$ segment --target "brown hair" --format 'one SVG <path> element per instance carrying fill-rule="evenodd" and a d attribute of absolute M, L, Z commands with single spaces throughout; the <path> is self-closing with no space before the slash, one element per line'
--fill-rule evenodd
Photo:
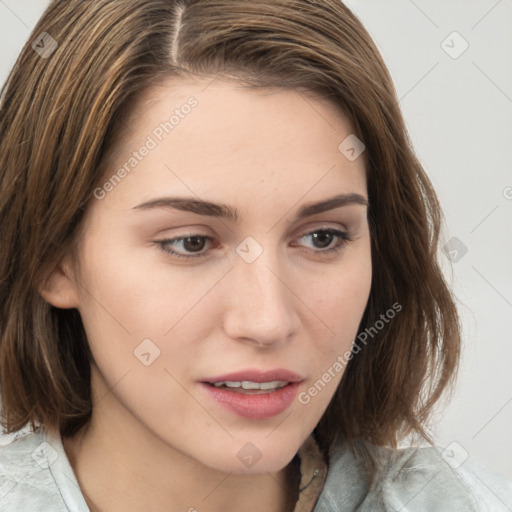
<path fill-rule="evenodd" d="M 340 0 L 91 0 L 54 1 L 43 15 L 21 53 L 2 91 L 0 123 L 0 377 L 3 428 L 10 433 L 36 421 L 70 436 L 88 422 L 91 414 L 90 351 L 78 311 L 51 307 L 37 291 L 64 254 L 75 246 L 84 214 L 124 118 L 140 93 L 150 84 L 167 77 L 224 75 L 248 87 L 278 87 L 312 92 L 340 106 L 352 122 L 355 135 L 365 143 L 373 275 L 370 297 L 359 330 L 374 325 L 393 302 L 402 305 L 402 311 L 349 362 L 339 387 L 314 433 L 324 452 L 340 437 L 351 444 L 357 439 L 394 447 L 407 434 L 415 431 L 431 442 L 424 426 L 434 405 L 453 381 L 459 358 L 460 329 L 456 306 L 438 265 L 437 253 L 442 214 L 436 195 L 411 146 L 390 76 L 375 44 L 357 17 Z M 59 43 L 52 54 L 43 59 L 30 45 L 44 31 Z"/>

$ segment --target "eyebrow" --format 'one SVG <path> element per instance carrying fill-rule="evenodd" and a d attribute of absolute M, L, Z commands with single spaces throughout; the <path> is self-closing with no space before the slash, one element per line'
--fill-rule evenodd
<path fill-rule="evenodd" d="M 228 220 L 235 223 L 239 221 L 239 215 L 237 209 L 225 204 L 220 204 L 195 198 L 179 197 L 164 197 L 151 200 L 140 204 L 131 209 L 147 211 L 160 208 L 167 209 L 175 209 L 195 213 L 201 215 L 210 216 Z M 362 195 L 355 193 L 341 194 L 316 202 L 308 203 L 302 206 L 298 211 L 294 220 L 299 220 L 312 215 L 348 205 L 356 204 L 368 207 L 368 200 Z"/>

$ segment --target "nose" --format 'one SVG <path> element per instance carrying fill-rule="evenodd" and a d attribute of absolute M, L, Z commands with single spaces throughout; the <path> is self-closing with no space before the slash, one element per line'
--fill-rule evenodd
<path fill-rule="evenodd" d="M 229 282 L 225 283 L 227 287 L 226 299 L 226 308 L 224 316 L 224 328 L 227 335 L 232 339 L 252 344 L 261 348 L 278 346 L 288 343 L 292 336 L 297 332 L 299 319 L 295 309 L 298 299 L 294 296 L 292 283 L 285 282 L 291 280 L 279 268 L 274 259 L 266 256 L 265 251 L 254 262 L 250 263 L 240 260 L 235 263 L 235 267 L 229 274 Z"/>

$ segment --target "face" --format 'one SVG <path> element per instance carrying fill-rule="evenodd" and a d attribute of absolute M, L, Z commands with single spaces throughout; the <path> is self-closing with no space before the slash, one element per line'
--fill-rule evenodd
<path fill-rule="evenodd" d="M 147 91 L 131 117 L 124 136 L 86 214 L 83 233 L 72 268 L 75 297 L 93 355 L 92 378 L 98 404 L 92 415 L 101 415 L 101 397 L 107 393 L 111 404 L 109 421 L 131 426 L 161 442 L 164 449 L 174 450 L 209 467 L 232 473 L 260 473 L 283 469 L 320 420 L 343 374 L 339 358 L 350 349 L 367 303 L 371 282 L 371 257 L 366 205 L 356 201 L 356 195 L 367 198 L 364 158 L 348 159 L 337 147 L 353 130 L 335 104 L 291 90 L 250 91 L 232 82 L 210 79 L 178 83 L 171 81 Z M 344 200 L 315 208 L 305 208 L 343 194 Z"/>

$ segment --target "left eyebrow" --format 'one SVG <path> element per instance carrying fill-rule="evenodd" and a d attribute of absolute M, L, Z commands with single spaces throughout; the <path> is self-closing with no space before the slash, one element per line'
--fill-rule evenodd
<path fill-rule="evenodd" d="M 168 209 L 175 209 L 203 215 L 221 218 L 234 222 L 238 222 L 240 218 L 237 209 L 225 204 L 212 202 L 194 198 L 184 197 L 164 197 L 151 200 L 140 204 L 132 208 L 139 210 L 150 210 L 159 208 Z M 347 194 L 342 194 L 316 202 L 308 203 L 302 206 L 298 211 L 294 220 L 299 220 L 312 215 L 340 207 L 353 204 L 358 204 L 368 207 L 368 199 L 361 195 L 356 193 L 351 193 Z"/>

